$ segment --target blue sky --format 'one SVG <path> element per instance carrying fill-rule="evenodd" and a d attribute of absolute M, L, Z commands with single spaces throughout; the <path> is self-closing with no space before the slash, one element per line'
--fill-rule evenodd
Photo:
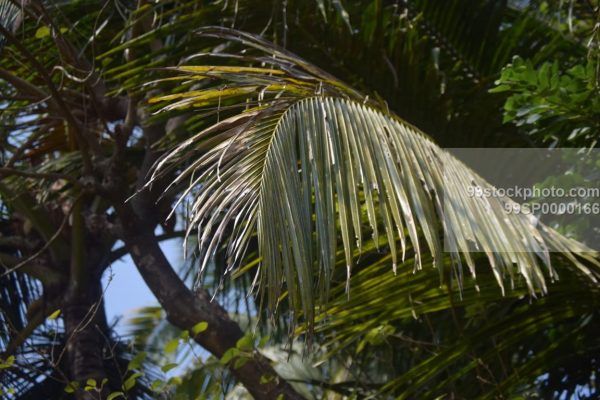
<path fill-rule="evenodd" d="M 134 310 L 142 307 L 156 305 L 157 302 L 154 296 L 148 288 L 138 272 L 129 255 L 128 255 L 115 262 L 105 273 L 103 280 L 103 284 L 106 289 L 105 294 L 105 304 L 108 322 L 111 323 L 116 318 L 123 317 L 117 326 L 117 331 L 122 334 L 126 332 L 126 322 Z M 165 253 L 171 264 L 175 269 L 183 263 L 181 239 L 171 239 L 161 243 L 161 247 Z"/>

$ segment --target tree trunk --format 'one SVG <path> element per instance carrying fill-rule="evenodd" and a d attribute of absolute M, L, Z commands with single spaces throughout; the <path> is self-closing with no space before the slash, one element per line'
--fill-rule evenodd
<path fill-rule="evenodd" d="M 104 365 L 104 359 L 103 350 L 110 346 L 104 307 L 101 295 L 102 291 L 99 278 L 85 289 L 67 295 L 67 301 L 63 308 L 66 340 L 66 353 L 69 369 L 69 380 L 79 382 L 80 389 L 75 392 L 76 400 L 95 400 L 106 398 L 107 393 L 111 393 L 107 383 L 102 393 L 92 391 L 87 392 L 82 389 L 88 379 L 94 379 L 99 387 L 103 380 L 108 378 Z"/>

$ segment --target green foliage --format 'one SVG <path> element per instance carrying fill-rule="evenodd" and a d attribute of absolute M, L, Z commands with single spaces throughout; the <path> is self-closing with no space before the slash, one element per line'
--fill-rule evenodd
<path fill-rule="evenodd" d="M 208 323 L 204 321 L 198 323 L 192 327 L 191 331 L 193 335 L 197 335 L 200 333 L 204 332 L 208 327 Z"/>
<path fill-rule="evenodd" d="M 132 374 L 123 382 L 123 389 L 126 391 L 130 390 L 135 386 L 137 379 L 138 378 L 142 376 L 142 372 L 136 372 Z"/>
<path fill-rule="evenodd" d="M 175 368 L 179 365 L 176 363 L 170 363 L 161 367 L 161 370 L 165 373 L 166 373 L 174 368 Z"/>
<path fill-rule="evenodd" d="M 15 361 L 15 356 L 12 355 L 3 360 L 0 360 L 0 369 L 6 369 L 12 367 Z"/>
<path fill-rule="evenodd" d="M 343 358 L 352 356 L 360 370 L 368 371 L 361 382 L 380 382 L 384 392 L 393 393 L 403 398 L 434 398 L 448 393 L 446 375 L 453 383 L 452 393 L 465 398 L 474 398 L 480 390 L 497 395 L 530 390 L 546 390 L 547 381 L 533 382 L 521 375 L 527 371 L 534 374 L 544 370 L 549 373 L 553 383 L 562 376 L 583 385 L 589 377 L 582 372 L 595 362 L 595 350 L 587 354 L 585 348 L 597 349 L 598 338 L 590 334 L 600 317 L 595 310 L 598 292 L 597 285 L 589 284 L 584 277 L 567 273 L 565 264 L 555 265 L 562 280 L 553 285 L 550 296 L 532 302 L 526 295 L 526 288 L 521 280 L 502 300 L 495 299 L 493 276 L 479 269 L 477 284 L 466 282 L 461 292 L 449 286 L 437 287 L 438 276 L 432 268 L 426 268 L 418 275 L 407 270 L 395 277 L 405 283 L 401 289 L 390 275 L 386 280 L 378 279 L 386 270 L 386 256 L 365 260 L 366 267 L 352 277 L 349 301 L 340 297 L 345 291 L 345 284 L 338 284 L 331 292 L 336 299 L 324 308 L 318 318 L 328 320 L 317 329 L 327 338 L 322 343 L 329 351 L 323 355 L 323 360 L 338 354 Z M 562 367 L 575 364 L 587 365 L 577 372 L 565 373 Z M 467 384 L 472 373 L 483 379 L 480 387 Z M 571 289 L 581 284 L 584 289 L 575 292 Z M 374 362 L 382 369 L 371 369 Z"/>
<path fill-rule="evenodd" d="M 48 316 L 48 320 L 55 320 L 60 316 L 61 312 L 61 310 L 60 309 L 53 312 Z"/>
<path fill-rule="evenodd" d="M 124 393 L 122 392 L 112 392 L 107 396 L 107 400 L 115 400 L 121 397 L 124 398 L 126 398 Z"/>
<path fill-rule="evenodd" d="M 137 353 L 134 357 L 129 363 L 126 370 L 130 371 L 139 369 L 142 365 L 142 363 L 146 360 L 147 356 L 146 352 L 140 351 L 142 352 Z"/>
<path fill-rule="evenodd" d="M 49 36 L 50 34 L 50 28 L 46 26 L 41 26 L 43 27 L 38 28 L 36 32 L 35 33 L 35 38 L 40 39 L 42 39 Z"/>
<path fill-rule="evenodd" d="M 78 390 L 80 386 L 79 382 L 73 381 L 71 381 L 65 386 L 64 391 L 67 393 L 73 393 L 77 390 Z"/>
<path fill-rule="evenodd" d="M 595 147 L 599 137 L 600 124 L 597 117 L 600 113 L 600 89 L 596 84 L 597 64 L 592 61 L 582 64 L 576 64 L 563 72 L 558 61 L 544 63 L 536 68 L 530 60 L 515 57 L 512 63 L 504 68 L 495 88 L 489 91 L 493 93 L 507 92 L 511 93 L 504 105 L 504 122 L 511 122 L 524 129 L 539 142 L 554 146 L 574 146 Z"/>
<path fill-rule="evenodd" d="M 138 310 L 135 316 L 129 320 L 128 327 L 133 335 L 133 341 L 136 345 L 137 352 L 135 356 L 130 362 L 130 370 L 143 374 L 135 379 L 138 384 L 142 379 L 150 391 L 152 398 L 174 398 L 178 399 L 215 398 L 227 393 L 235 384 L 231 376 L 219 361 L 212 356 L 206 357 L 205 353 L 193 342 L 192 337 L 201 333 L 208 328 L 208 324 L 203 321 L 196 324 L 189 330 L 178 330 L 166 325 L 160 308 L 154 307 L 149 307 Z"/>
<path fill-rule="evenodd" d="M 179 346 L 180 339 L 178 338 L 174 338 L 165 345 L 164 351 L 167 353 L 172 353 L 176 351 Z"/>

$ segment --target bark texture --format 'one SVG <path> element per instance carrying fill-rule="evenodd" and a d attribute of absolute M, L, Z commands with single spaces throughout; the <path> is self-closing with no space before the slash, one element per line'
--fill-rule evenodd
<path fill-rule="evenodd" d="M 99 386 L 104 379 L 108 379 L 104 363 L 104 349 L 110 346 L 104 309 L 101 293 L 101 284 L 99 278 L 84 290 L 68 295 L 66 303 L 63 308 L 66 339 L 66 355 L 69 367 L 69 379 L 83 384 L 89 379 L 94 379 Z M 87 392 L 80 389 L 75 392 L 75 399 L 80 400 L 98 400 L 98 392 Z M 108 383 L 101 394 L 103 399 L 109 392 L 109 385 Z"/>

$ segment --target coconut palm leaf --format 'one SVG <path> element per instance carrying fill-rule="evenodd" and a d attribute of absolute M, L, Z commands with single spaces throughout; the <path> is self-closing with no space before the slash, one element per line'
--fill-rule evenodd
<path fill-rule="evenodd" d="M 595 282 L 598 276 L 596 253 L 521 215 L 504 213 L 504 204 L 513 201 L 507 198 L 485 199 L 469 196 L 469 187 L 492 188 L 483 179 L 434 143 L 422 132 L 389 112 L 371 104 L 352 89 L 304 61 L 256 37 L 219 28 L 204 32 L 241 42 L 272 56 L 262 56 L 261 62 L 271 64 L 270 68 L 182 66 L 173 69 L 190 81 L 224 79 L 227 87 L 212 87 L 160 97 L 153 101 L 163 102 L 163 110 L 210 107 L 219 104 L 256 105 L 246 111 L 214 125 L 176 147 L 159 162 L 149 183 L 175 168 L 181 171 L 171 188 L 188 181 L 182 200 L 193 191 L 189 229 L 197 229 L 201 259 L 200 275 L 220 248 L 225 245 L 231 272 L 241 265 L 253 234 L 257 234 L 261 262 L 257 278 L 266 293 L 270 307 L 275 309 L 285 283 L 292 309 L 302 310 L 308 321 L 312 321 L 316 298 L 325 298 L 336 266 L 338 243 L 342 244 L 348 284 L 356 257 L 371 240 L 378 244 L 380 236 L 385 237 L 391 255 L 390 268 L 395 271 L 405 259 L 407 245 L 414 247 L 414 265 L 401 268 L 422 269 L 424 255 L 432 255 L 432 265 L 444 272 L 444 240 L 456 271 L 453 278 L 461 280 L 463 262 L 475 278 L 476 272 L 471 251 L 483 252 L 500 288 L 517 273 L 523 277 L 530 292 L 546 291 L 546 280 L 558 278 L 551 262 L 550 252 L 559 251 Z"/>
<path fill-rule="evenodd" d="M 9 32 L 13 32 L 17 27 L 21 18 L 21 9 L 16 5 L 19 4 L 15 1 L 7 0 L 0 0 L 0 25 Z M 5 43 L 6 39 L 0 31 L 0 51 Z"/>
<path fill-rule="evenodd" d="M 358 370 L 367 371 L 356 386 L 375 385 L 384 393 L 405 398 L 436 398 L 440 396 L 475 398 L 487 392 L 499 397 L 509 394 L 532 392 L 572 391 L 594 379 L 595 364 L 599 358 L 597 337 L 592 333 L 597 327 L 598 286 L 582 274 L 572 271 L 568 260 L 556 258 L 554 266 L 563 278 L 551 286 L 549 295 L 532 302 L 524 278 L 516 279 L 514 288 L 501 297 L 494 277 L 482 255 L 475 256 L 477 279 L 466 279 L 461 291 L 446 282 L 440 286 L 438 273 L 431 267 L 432 257 L 428 255 L 422 261 L 428 267 L 416 274 L 411 273 L 410 262 L 398 270 L 398 275 L 392 278 L 389 268 L 391 254 L 371 252 L 363 256 L 351 281 L 350 299 L 345 294 L 345 282 L 334 282 L 330 294 L 331 300 L 318 311 L 315 330 L 326 352 L 322 359 L 352 357 Z M 297 333 L 306 332 L 308 328 L 303 326 Z M 343 260 L 338 260 L 338 267 L 343 267 Z"/>

